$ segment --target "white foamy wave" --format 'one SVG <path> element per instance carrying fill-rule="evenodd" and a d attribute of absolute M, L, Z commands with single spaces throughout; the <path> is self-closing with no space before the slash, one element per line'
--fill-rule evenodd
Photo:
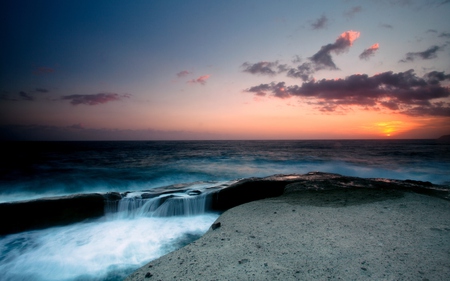
<path fill-rule="evenodd" d="M 1 256 L 0 271 L 2 275 L 2 280 L 104 280 L 110 272 L 115 271 L 125 274 L 149 261 L 176 249 L 185 237 L 198 237 L 206 232 L 209 227 L 219 215 L 213 214 L 205 214 L 189 217 L 167 217 L 163 218 L 151 217 L 142 217 L 131 219 L 105 220 L 20 233 L 6 236 L 0 239 Z"/>

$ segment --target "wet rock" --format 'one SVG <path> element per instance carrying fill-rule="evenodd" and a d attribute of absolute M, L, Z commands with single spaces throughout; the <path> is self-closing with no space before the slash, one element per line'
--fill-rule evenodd
<path fill-rule="evenodd" d="M 212 224 L 211 228 L 212 230 L 216 230 L 216 229 L 221 227 L 221 223 L 219 222 L 215 222 L 217 223 Z"/>
<path fill-rule="evenodd" d="M 189 190 L 187 194 L 191 196 L 201 195 L 199 194 L 203 193 L 199 190 Z"/>
<path fill-rule="evenodd" d="M 0 235 L 4 235 L 33 229 L 37 229 L 60 225 L 65 225 L 81 221 L 92 218 L 96 218 L 104 215 L 104 208 L 106 200 L 105 195 L 97 194 L 81 194 L 77 195 L 61 197 L 56 197 L 26 201 L 5 203 L 0 203 L 0 214 L 2 214 L 2 220 L 0 226 Z M 117 198 L 117 194 L 110 193 L 106 196 Z"/>

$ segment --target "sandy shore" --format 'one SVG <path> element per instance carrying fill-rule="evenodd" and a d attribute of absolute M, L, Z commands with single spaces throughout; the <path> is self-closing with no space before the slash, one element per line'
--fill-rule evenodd
<path fill-rule="evenodd" d="M 282 196 L 248 203 L 235 207 L 223 213 L 218 219 L 220 226 L 214 230 L 210 229 L 203 237 L 181 249 L 151 262 L 129 276 L 126 280 L 450 280 L 450 201 L 417 193 L 388 190 L 357 190 L 297 191 L 287 191 Z"/>

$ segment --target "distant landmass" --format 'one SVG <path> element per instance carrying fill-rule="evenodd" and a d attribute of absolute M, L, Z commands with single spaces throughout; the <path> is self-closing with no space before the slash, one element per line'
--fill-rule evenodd
<path fill-rule="evenodd" d="M 450 135 L 444 135 L 440 137 L 437 139 L 440 140 L 450 141 Z"/>

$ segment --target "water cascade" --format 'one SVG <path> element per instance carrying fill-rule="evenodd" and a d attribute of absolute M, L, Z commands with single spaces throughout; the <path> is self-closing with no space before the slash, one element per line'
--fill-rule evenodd
<path fill-rule="evenodd" d="M 105 212 L 106 216 L 115 219 L 131 219 L 141 217 L 159 217 L 182 216 L 191 216 L 203 214 L 209 209 L 210 201 L 210 195 L 206 192 L 202 193 L 197 190 L 192 190 L 188 191 L 172 193 L 155 196 L 148 196 L 148 194 L 142 193 L 129 193 L 121 199 L 117 201 L 107 201 L 105 207 Z"/>

